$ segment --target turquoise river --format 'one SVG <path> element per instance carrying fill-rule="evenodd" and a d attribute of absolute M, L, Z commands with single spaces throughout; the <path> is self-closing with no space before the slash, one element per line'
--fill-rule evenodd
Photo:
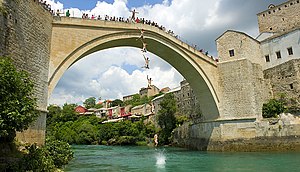
<path fill-rule="evenodd" d="M 300 172 L 300 152 L 259 152 L 237 153 L 225 153 L 213 152 L 193 151 L 180 148 L 165 147 L 155 148 L 150 147 L 108 146 L 100 146 L 96 145 L 90 146 L 85 145 L 77 146 L 72 146 L 75 153 L 75 158 L 65 167 L 64 171 L 81 172 L 86 172 L 109 171 L 116 172 L 120 171 L 149 172 L 196 172 L 200 171 L 215 172 L 232 172 L 237 171 L 254 172 Z"/>

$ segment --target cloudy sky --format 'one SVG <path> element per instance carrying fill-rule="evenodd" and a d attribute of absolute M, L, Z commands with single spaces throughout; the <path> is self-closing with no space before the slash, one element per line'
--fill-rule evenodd
<path fill-rule="evenodd" d="M 277 5 L 287 0 L 103 0 L 99 1 L 95 0 L 46 0 L 56 10 L 66 11 L 68 8 L 71 13 L 71 17 L 81 17 L 82 13 L 88 13 L 90 17 L 93 14 L 102 16 L 107 15 L 127 18 L 131 15 L 130 11 L 135 8 L 138 12 L 137 17 L 153 20 L 171 30 L 183 40 L 207 51 L 216 58 L 217 55 L 215 43 L 215 39 L 228 29 L 235 30 L 244 32 L 255 38 L 258 34 L 258 27 L 256 14 L 267 9 L 268 5 L 273 4 Z M 147 87 L 147 81 L 146 76 L 149 75 L 153 80 L 153 84 L 160 88 L 166 87 L 175 88 L 183 78 L 173 67 L 158 57 L 148 52 L 150 59 L 150 70 L 145 70 L 140 67 L 144 65 L 143 57 L 139 49 L 128 47 L 124 48 L 116 48 L 100 51 L 90 55 L 80 60 L 68 69 L 60 80 L 53 92 L 49 100 L 49 104 L 56 104 L 61 105 L 65 103 L 74 103 L 81 104 L 87 97 L 100 97 L 103 99 L 112 99 L 121 98 L 126 95 L 137 93 L 141 87 Z"/>

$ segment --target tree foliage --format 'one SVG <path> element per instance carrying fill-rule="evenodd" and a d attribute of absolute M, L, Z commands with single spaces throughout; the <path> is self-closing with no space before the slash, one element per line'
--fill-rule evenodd
<path fill-rule="evenodd" d="M 112 107 L 117 106 L 124 106 L 124 105 L 123 101 L 119 99 L 114 99 L 116 100 L 113 100 L 111 105 Z"/>
<path fill-rule="evenodd" d="M 20 157 L 19 158 L 20 160 L 6 166 L 2 169 L 0 170 L 9 171 L 14 171 L 18 172 L 29 171 L 44 172 L 48 172 L 57 171 L 56 168 L 61 168 L 65 165 L 69 163 L 69 162 L 73 157 L 73 153 L 69 144 L 68 143 L 56 140 L 51 140 L 47 138 L 45 146 L 39 147 L 35 144 L 31 145 L 26 145 Z"/>
<path fill-rule="evenodd" d="M 285 110 L 284 102 L 274 99 L 270 99 L 268 103 L 263 104 L 262 114 L 264 118 L 268 118 L 275 117 L 281 113 L 283 113 Z"/>
<path fill-rule="evenodd" d="M 47 124 L 47 136 L 53 139 L 57 140 L 61 140 L 66 142 L 70 144 L 115 144 L 117 145 L 136 144 L 141 141 L 145 141 L 145 138 L 153 137 L 154 133 L 156 132 L 155 128 L 153 124 L 144 124 L 143 120 L 137 122 L 133 122 L 128 120 L 123 122 L 113 123 L 108 123 L 102 124 L 103 119 L 98 118 L 95 116 L 83 116 L 79 117 L 75 120 L 63 121 L 59 119 L 64 118 L 64 117 L 57 118 L 56 116 L 66 115 L 68 114 L 63 113 L 52 106 L 48 106 L 49 113 L 57 112 L 58 114 L 51 115 L 52 117 Z"/>
<path fill-rule="evenodd" d="M 135 94 L 132 99 L 124 102 L 124 105 L 130 105 L 134 106 L 132 107 L 141 105 L 145 104 L 149 104 L 150 102 L 153 98 L 154 97 L 149 97 L 149 98 L 146 96 L 141 97 L 139 94 Z"/>
<path fill-rule="evenodd" d="M 24 71 L 18 71 L 12 63 L 10 59 L 2 57 L 0 57 L 0 140 L 5 141 L 11 141 L 14 137 L 16 131 L 22 131 L 28 128 L 31 123 L 38 117 L 38 113 L 35 111 L 36 107 L 36 100 L 33 96 L 34 84 L 29 77 L 28 73 Z"/>
<path fill-rule="evenodd" d="M 83 102 L 84 105 L 87 109 L 92 108 L 96 105 L 96 98 L 95 97 L 91 97 L 87 99 Z"/>
<path fill-rule="evenodd" d="M 175 114 L 177 110 L 176 101 L 173 94 L 169 93 L 167 94 L 166 94 L 160 104 L 161 109 L 158 112 L 158 123 L 162 130 L 161 131 L 159 137 L 160 143 L 168 144 L 170 141 L 169 139 L 174 128 L 175 130 L 176 126 L 176 121 Z"/>

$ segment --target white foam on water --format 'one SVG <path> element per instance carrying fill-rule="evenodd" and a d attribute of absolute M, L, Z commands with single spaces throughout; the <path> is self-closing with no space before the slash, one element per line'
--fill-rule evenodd
<path fill-rule="evenodd" d="M 166 156 L 165 156 L 163 151 L 156 150 L 158 151 L 155 156 L 156 160 L 156 164 L 157 168 L 165 168 L 166 160 Z"/>

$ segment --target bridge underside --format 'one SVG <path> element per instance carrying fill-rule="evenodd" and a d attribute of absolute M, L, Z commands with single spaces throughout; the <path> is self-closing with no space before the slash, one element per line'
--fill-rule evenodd
<path fill-rule="evenodd" d="M 90 27 L 74 25 L 56 25 L 54 24 L 52 36 L 49 79 L 49 95 L 50 95 L 55 86 L 66 70 L 73 64 L 80 59 L 92 53 L 106 49 L 117 47 L 132 47 L 141 48 L 142 46 L 141 42 L 136 40 L 139 36 L 139 32 L 130 24 L 125 24 L 131 27 L 124 29 L 116 30 L 101 28 Z M 201 112 L 205 119 L 208 120 L 215 119 L 219 117 L 217 89 L 217 83 L 216 79 L 217 69 L 215 62 L 207 57 L 201 57 L 202 53 L 197 52 L 163 31 L 157 30 L 158 28 L 147 26 L 150 29 L 145 31 L 145 41 L 148 45 L 147 50 L 158 56 L 167 62 L 180 72 L 190 84 L 194 91 L 201 107 Z M 82 41 L 78 40 L 82 32 L 86 32 L 90 33 L 85 36 Z M 60 44 L 60 40 L 64 40 L 73 44 Z"/>

